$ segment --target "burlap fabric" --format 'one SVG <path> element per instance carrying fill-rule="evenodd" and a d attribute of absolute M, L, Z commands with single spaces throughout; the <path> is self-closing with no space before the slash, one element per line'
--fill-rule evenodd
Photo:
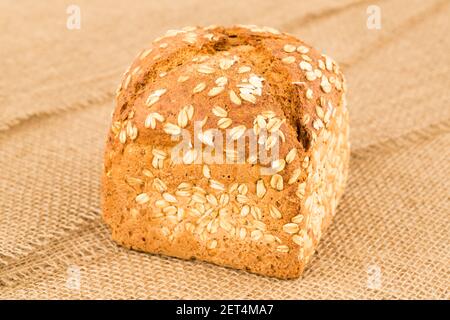
<path fill-rule="evenodd" d="M 394 1 L 272 1 L 250 0 L 237 2 L 196 0 L 180 1 L 76 1 L 81 10 L 81 30 L 66 29 L 66 1 L 0 1 L 0 71 L 0 298 L 136 298 L 140 299 L 191 298 L 257 298 L 261 299 L 392 298 L 416 299 L 429 298 L 449 299 L 450 253 L 450 117 L 449 98 L 450 72 L 449 1 L 398 0 Z M 284 281 L 249 274 L 200 262 L 189 262 L 125 250 L 115 245 L 100 218 L 99 196 L 102 149 L 112 107 L 113 94 L 122 72 L 140 49 L 167 29 L 188 25 L 248 23 L 272 26 L 294 34 L 334 57 L 342 65 L 348 80 L 351 121 L 352 156 L 348 187 L 333 224 L 323 239 L 309 268 L 300 280 Z M 372 3 L 381 7 L 382 30 L 368 30 L 366 9 Z M 73 270 L 78 271 L 79 287 L 70 285 Z"/>

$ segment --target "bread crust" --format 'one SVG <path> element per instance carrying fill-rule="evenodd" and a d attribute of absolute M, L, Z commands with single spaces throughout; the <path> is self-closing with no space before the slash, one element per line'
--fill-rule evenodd
<path fill-rule="evenodd" d="M 211 26 L 206 28 L 192 27 L 170 31 L 140 53 L 125 74 L 116 96 L 116 104 L 106 144 L 102 192 L 103 218 L 112 231 L 112 238 L 119 244 L 136 250 L 188 259 L 196 259 L 264 275 L 287 279 L 299 277 L 310 259 L 319 240 L 331 221 L 345 185 L 349 160 L 348 121 L 345 96 L 345 81 L 337 64 L 331 59 L 292 36 L 272 29 L 253 26 L 218 27 Z M 246 159 L 245 163 L 191 163 L 191 153 L 178 164 L 169 156 L 180 141 L 173 141 L 171 134 L 182 128 L 194 136 L 194 121 L 202 121 L 203 131 L 214 130 L 240 135 L 241 129 L 252 129 L 257 133 L 262 127 L 269 128 L 280 137 L 279 149 L 280 161 L 265 165 Z M 278 172 L 262 176 L 261 168 L 270 165 Z"/>

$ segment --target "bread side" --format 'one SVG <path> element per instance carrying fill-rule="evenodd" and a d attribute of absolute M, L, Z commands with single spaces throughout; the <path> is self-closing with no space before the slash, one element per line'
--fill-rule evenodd
<path fill-rule="evenodd" d="M 117 102 L 106 147 L 103 183 L 103 218 L 111 228 L 113 239 L 124 246 L 138 250 L 189 259 L 193 258 L 261 274 L 283 278 L 294 278 L 301 274 L 324 230 L 329 225 L 345 183 L 348 159 L 348 124 L 342 75 L 335 63 L 294 37 L 280 33 L 273 29 L 241 26 L 231 28 L 213 27 L 203 28 L 192 27 L 170 32 L 165 37 L 155 40 L 151 47 L 141 52 L 126 73 L 117 93 Z M 200 162 L 194 149 L 183 153 L 180 159 L 171 158 L 180 141 L 174 141 L 173 134 L 184 129 L 193 139 L 195 122 L 202 126 L 202 148 L 208 147 L 208 132 L 227 133 L 237 137 L 250 129 L 257 134 L 265 130 L 277 136 L 280 157 L 277 162 L 262 163 L 246 157 L 244 163 L 218 163 L 205 158 Z M 263 147 L 271 152 L 271 139 L 260 141 Z M 222 154 L 231 159 L 237 156 L 225 147 Z M 272 168 L 271 174 L 262 173 L 263 168 Z M 248 157 L 250 149 L 249 143 L 244 146 Z"/>

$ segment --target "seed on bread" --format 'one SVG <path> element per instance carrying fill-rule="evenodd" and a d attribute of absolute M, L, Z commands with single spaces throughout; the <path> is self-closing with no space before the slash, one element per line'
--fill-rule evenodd
<path fill-rule="evenodd" d="M 251 71 L 251 67 L 249 66 L 242 66 L 238 68 L 238 73 L 243 74 L 241 73 L 246 73 L 250 71 Z"/>
<path fill-rule="evenodd" d="M 206 87 L 206 83 L 202 82 L 198 84 L 194 87 L 193 92 L 194 93 L 199 93 L 205 89 Z"/>
<path fill-rule="evenodd" d="M 138 195 L 137 195 L 135 199 L 138 204 L 143 204 L 147 203 L 150 199 L 149 195 L 146 193 L 142 193 Z"/>
<path fill-rule="evenodd" d="M 242 101 L 241 100 L 233 90 L 230 90 L 229 92 L 229 96 L 232 103 L 236 105 L 241 105 Z"/>

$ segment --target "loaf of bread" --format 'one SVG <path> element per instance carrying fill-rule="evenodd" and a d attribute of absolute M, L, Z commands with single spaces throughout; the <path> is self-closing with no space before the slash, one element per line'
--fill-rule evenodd
<path fill-rule="evenodd" d="M 102 192 L 103 218 L 109 226 L 114 240 L 127 248 L 186 259 L 197 259 L 254 273 L 286 279 L 299 277 L 313 254 L 316 246 L 333 217 L 346 180 L 349 156 L 348 127 L 344 78 L 338 66 L 332 59 L 292 36 L 267 27 L 247 26 L 224 27 L 211 26 L 206 28 L 192 27 L 169 31 L 140 53 L 125 74 L 116 96 L 116 105 L 106 145 Z"/>

